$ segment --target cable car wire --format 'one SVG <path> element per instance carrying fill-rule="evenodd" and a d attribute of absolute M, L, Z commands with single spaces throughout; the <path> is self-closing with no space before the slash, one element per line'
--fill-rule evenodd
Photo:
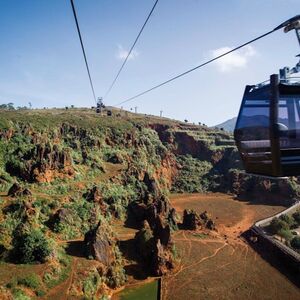
<path fill-rule="evenodd" d="M 125 103 L 133 100 L 152 91 L 165 85 L 177 79 L 186 75 L 215 61 L 221 58 L 250 44 L 269 35 L 274 32 L 281 28 L 283 28 L 278 26 L 274 29 L 259 36 L 253 39 L 222 54 L 203 63 L 186 71 L 167 80 L 144 91 L 117 104 L 113 105 L 114 106 L 118 106 Z"/>
<path fill-rule="evenodd" d="M 87 71 L 90 83 L 90 84 L 92 91 L 95 102 L 97 105 L 97 102 L 94 88 L 92 80 L 88 63 L 84 46 L 83 42 L 79 25 L 77 17 L 76 11 L 73 0 L 70 0 L 74 17 L 78 33 L 82 50 L 84 58 Z"/>
<path fill-rule="evenodd" d="M 158 2 L 158 0 L 156 0 L 151 10 L 146 19 L 137 36 L 126 57 L 123 62 L 118 72 L 110 86 L 106 93 L 105 92 L 104 98 L 106 98 L 112 89 L 116 82 L 125 65 L 131 54 L 134 48 L 142 33 L 152 14 Z"/>

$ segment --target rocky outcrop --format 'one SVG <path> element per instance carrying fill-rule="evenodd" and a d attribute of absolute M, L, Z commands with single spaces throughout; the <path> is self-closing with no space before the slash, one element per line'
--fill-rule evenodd
<path fill-rule="evenodd" d="M 113 244 L 116 242 L 112 237 L 112 234 L 109 227 L 107 225 L 103 224 L 99 221 L 98 225 L 93 229 L 87 232 L 84 240 L 86 247 L 87 252 L 87 256 L 91 256 L 95 259 L 103 264 L 104 266 L 109 267 L 115 259 L 112 249 Z"/>
<path fill-rule="evenodd" d="M 172 250 L 174 246 L 172 241 L 171 232 L 172 230 L 177 229 L 177 222 L 176 211 L 171 205 L 169 201 L 161 192 L 155 180 L 148 175 L 146 172 L 143 181 L 147 188 L 147 193 L 144 202 L 138 203 L 134 202 L 129 207 L 129 215 L 142 227 L 135 237 L 136 248 L 142 262 L 150 272 L 151 275 L 160 276 L 165 274 L 174 267 L 174 258 Z"/>
<path fill-rule="evenodd" d="M 128 210 L 129 218 L 137 224 L 137 226 L 141 226 L 144 220 L 146 220 L 150 226 L 152 230 L 160 230 L 162 222 L 166 222 L 172 230 L 177 230 L 177 218 L 176 211 L 171 205 L 168 199 L 164 196 L 160 196 L 159 198 L 155 199 L 152 203 L 148 204 L 134 202 L 129 205 Z"/>
<path fill-rule="evenodd" d="M 14 183 L 10 188 L 8 191 L 8 196 L 14 197 L 21 196 L 32 196 L 32 194 L 30 190 L 26 188 L 22 188 L 20 184 L 16 183 Z"/>
<path fill-rule="evenodd" d="M 13 175 L 19 176 L 24 180 L 32 182 L 51 182 L 53 179 L 58 178 L 73 177 L 75 173 L 70 152 L 67 148 L 60 150 L 57 145 L 52 145 L 49 143 L 44 144 L 39 144 L 34 147 L 31 151 L 26 154 L 18 164 L 9 162 L 6 166 L 7 172 Z"/>
<path fill-rule="evenodd" d="M 195 211 L 191 210 L 189 210 L 185 209 L 183 215 L 183 220 L 182 224 L 185 229 L 191 230 L 195 230 L 199 227 L 201 227 L 201 220 L 199 216 Z"/>
<path fill-rule="evenodd" d="M 202 225 L 203 226 L 208 229 L 211 230 L 216 230 L 215 222 L 213 220 L 207 211 L 204 211 L 204 212 L 200 214 L 200 217 Z"/>
<path fill-rule="evenodd" d="M 60 208 L 62 209 L 58 209 L 50 218 L 48 222 L 48 226 L 55 232 L 60 232 L 62 231 L 64 227 L 69 226 L 73 223 L 74 215 L 73 217 L 73 212 L 71 209 L 67 208 Z"/>
<path fill-rule="evenodd" d="M 88 201 L 96 203 L 101 203 L 103 202 L 102 195 L 100 189 L 96 186 L 94 186 L 85 193 L 83 195 L 84 198 Z"/>
<path fill-rule="evenodd" d="M 163 225 L 162 223 L 160 229 L 153 230 L 147 221 L 144 221 L 143 227 L 140 231 L 136 233 L 135 238 L 136 248 L 142 262 L 145 266 L 147 270 L 149 270 L 151 275 L 157 276 L 161 276 L 165 274 L 174 267 L 175 261 L 172 251 L 173 245 L 171 238 L 170 229 L 169 225 Z"/>
<path fill-rule="evenodd" d="M 189 210 L 185 209 L 183 215 L 183 220 L 182 225 L 184 229 L 190 230 L 203 229 L 216 230 L 215 222 L 213 220 L 210 216 L 207 211 L 205 211 L 201 214 L 197 214 L 194 210 Z"/>

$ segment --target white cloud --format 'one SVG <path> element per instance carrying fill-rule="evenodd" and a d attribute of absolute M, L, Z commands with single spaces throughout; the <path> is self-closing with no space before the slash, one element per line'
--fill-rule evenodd
<path fill-rule="evenodd" d="M 130 51 L 125 50 L 122 45 L 118 45 L 118 51 L 116 57 L 121 60 L 124 60 L 127 56 L 129 52 Z M 132 60 L 136 58 L 139 54 L 140 53 L 136 50 L 134 48 L 128 58 L 128 60 Z"/>
<path fill-rule="evenodd" d="M 238 68 L 242 68 L 246 67 L 248 62 L 249 62 L 249 59 L 257 54 L 255 48 L 250 45 L 248 45 L 243 48 L 237 51 L 235 51 L 215 61 L 215 63 L 221 72 L 228 72 L 234 69 Z M 211 58 L 213 58 L 232 50 L 232 48 L 228 47 L 222 47 L 211 51 Z"/>

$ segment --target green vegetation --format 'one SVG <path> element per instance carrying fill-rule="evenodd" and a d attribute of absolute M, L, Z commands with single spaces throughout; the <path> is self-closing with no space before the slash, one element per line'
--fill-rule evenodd
<path fill-rule="evenodd" d="M 39 289 L 41 285 L 41 281 L 39 277 L 35 274 L 32 273 L 23 278 L 18 279 L 18 284 L 32 289 L 35 290 Z"/>
<path fill-rule="evenodd" d="M 23 234 L 17 234 L 13 242 L 14 248 L 14 254 L 16 257 L 16 259 L 22 263 L 45 262 L 48 257 L 53 251 L 54 247 L 53 246 L 53 242 L 51 239 L 47 238 L 45 234 L 39 229 L 31 229 L 30 231 Z"/>
<path fill-rule="evenodd" d="M 98 290 L 98 289 L 102 283 L 102 280 L 98 272 L 95 270 L 96 271 L 92 271 L 83 282 L 83 290 L 85 297 L 89 298 L 89 299 L 93 298 L 96 294 Z"/>
<path fill-rule="evenodd" d="M 13 299 L 16 300 L 31 300 L 31 298 L 25 294 L 25 293 L 22 289 L 16 288 L 15 289 L 14 288 L 12 292 L 13 296 Z"/>
<path fill-rule="evenodd" d="M 300 214 L 299 210 L 297 211 L 291 215 L 285 214 L 280 215 L 279 219 L 278 217 L 273 218 L 268 228 L 271 234 L 275 235 L 276 234 L 283 238 L 284 238 L 285 241 L 287 245 L 291 245 L 293 248 L 297 249 L 296 247 L 292 246 L 292 242 L 297 244 L 298 237 L 294 235 L 295 231 L 293 230 L 300 226 L 299 218 Z"/>
<path fill-rule="evenodd" d="M 209 179 L 207 175 L 213 167 L 211 163 L 194 158 L 189 155 L 184 156 L 178 156 L 177 161 L 181 167 L 179 172 L 173 185 L 172 190 L 179 193 L 186 192 L 192 193 L 199 192 L 204 192 L 208 190 L 210 185 Z"/>
<path fill-rule="evenodd" d="M 298 236 L 294 237 L 291 241 L 291 246 L 298 251 L 300 251 L 300 237 Z"/>
<path fill-rule="evenodd" d="M 6 285 L 7 288 L 11 290 L 14 297 L 14 299 L 30 299 L 23 290 L 23 288 L 29 289 L 33 291 L 37 296 L 41 296 L 45 295 L 45 291 L 42 289 L 43 285 L 40 277 L 33 273 L 29 273 L 31 274 L 26 275 L 23 277 L 17 277 L 15 278 Z"/>

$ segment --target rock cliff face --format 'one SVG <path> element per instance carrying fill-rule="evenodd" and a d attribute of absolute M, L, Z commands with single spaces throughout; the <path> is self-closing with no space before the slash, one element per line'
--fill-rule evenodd
<path fill-rule="evenodd" d="M 49 144 L 38 144 L 29 152 L 21 158 L 22 163 L 17 165 L 10 163 L 7 164 L 7 171 L 12 174 L 20 176 L 24 180 L 31 182 L 51 182 L 55 178 L 60 178 L 66 177 L 70 178 L 74 176 L 74 170 L 70 153 L 69 149 L 65 149 L 59 150 L 57 145 L 52 146 Z"/>

